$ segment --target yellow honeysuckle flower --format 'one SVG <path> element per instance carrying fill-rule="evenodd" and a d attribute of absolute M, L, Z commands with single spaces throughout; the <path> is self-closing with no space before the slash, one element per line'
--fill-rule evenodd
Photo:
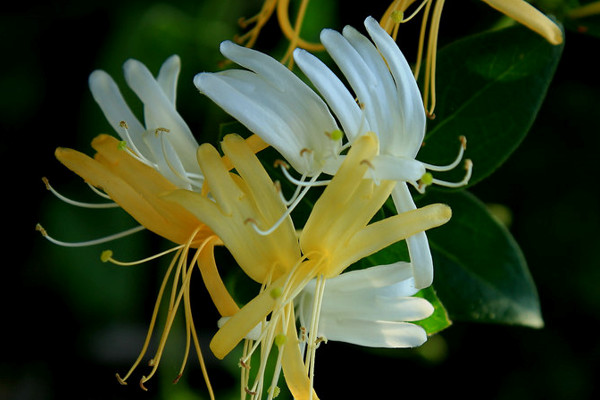
<path fill-rule="evenodd" d="M 436 103 L 435 92 L 435 71 L 438 35 L 442 11 L 445 0 L 437 0 L 433 6 L 435 0 L 421 0 L 415 10 L 410 15 L 405 17 L 408 9 L 418 1 L 415 0 L 393 0 L 380 20 L 381 26 L 396 39 L 399 24 L 407 22 L 423 9 L 423 13 L 416 65 L 414 71 L 415 76 L 419 75 L 423 54 L 426 30 L 429 25 L 429 34 L 426 55 L 423 95 L 424 105 L 429 116 L 433 118 Z M 557 45 L 563 43 L 563 32 L 557 24 L 530 4 L 524 0 L 482 0 L 490 6 L 544 37 L 550 44 Z M 428 22 L 432 7 L 431 22 Z"/>
<path fill-rule="evenodd" d="M 194 328 L 189 299 L 189 284 L 194 265 L 198 265 L 208 290 L 215 300 L 215 304 L 222 315 L 232 315 L 239 309 L 226 290 L 217 272 L 213 254 L 213 246 L 222 244 L 220 240 L 209 228 L 181 206 L 162 198 L 163 194 L 178 188 L 156 170 L 138 160 L 122 149 L 118 140 L 110 135 L 101 135 L 93 140 L 92 146 L 97 152 L 93 158 L 72 149 L 62 148 L 56 149 L 56 158 L 91 185 L 101 189 L 144 227 L 165 238 L 177 243 L 176 247 L 156 256 L 177 251 L 165 275 L 156 303 L 147 337 L 140 354 L 130 371 L 122 378 L 117 374 L 118 381 L 124 385 L 145 354 L 155 325 L 159 307 L 169 277 L 174 275 L 174 284 L 180 279 L 180 286 L 171 293 L 168 313 L 157 351 L 151 362 L 152 369 L 149 375 L 141 377 L 140 386 L 145 389 L 144 383 L 153 376 L 158 366 L 173 321 L 180 304 L 184 302 L 188 348 L 193 340 L 210 393 L 213 399 L 212 389 L 207 377 L 198 339 Z M 114 260 L 110 251 L 105 251 L 102 255 L 103 261 L 110 261 L 119 265 L 133 265 L 144 261 L 128 263 Z M 190 263 L 186 262 L 191 249 L 196 249 Z M 181 376 L 187 359 L 186 355 L 177 379 Z"/>
<path fill-rule="evenodd" d="M 223 358 L 258 326 L 262 328 L 254 346 L 246 345 L 240 365 L 245 369 L 254 350 L 261 346 L 261 360 L 255 383 L 242 389 L 258 397 L 265 389 L 272 396 L 281 369 L 295 399 L 317 398 L 312 389 L 315 349 L 319 339 L 310 335 L 304 361 L 300 348 L 295 322 L 294 300 L 311 280 L 317 279 L 314 297 L 316 305 L 312 314 L 309 332 L 318 332 L 319 307 L 327 280 L 340 274 L 351 264 L 391 244 L 422 231 L 441 225 L 449 220 L 451 212 L 447 205 L 435 204 L 368 224 L 389 196 L 395 185 L 395 181 L 382 181 L 378 183 L 364 177 L 372 166 L 371 160 L 377 155 L 378 143 L 377 136 L 371 133 L 357 139 L 336 174 L 314 206 L 298 240 L 291 219 L 282 223 L 269 235 L 259 234 L 253 225 L 269 226 L 282 214 L 280 197 L 254 155 L 239 137 L 232 135 L 225 136 L 222 147 L 240 175 L 228 174 L 219 155 L 209 144 L 201 146 L 198 153 L 200 165 L 215 202 L 191 191 L 177 190 L 166 197 L 182 205 L 214 230 L 248 275 L 263 285 L 262 292 L 227 320 L 212 339 L 210 347 L 217 358 Z M 264 388 L 264 376 L 267 357 L 274 345 L 279 348 L 277 365 L 270 389 Z"/>
<path fill-rule="evenodd" d="M 210 228 L 183 207 L 164 199 L 162 195 L 180 188 L 202 190 L 203 178 L 194 156 L 198 145 L 189 128 L 175 109 L 176 86 L 180 67 L 179 57 L 173 55 L 164 62 L 156 79 L 140 61 L 128 60 L 124 65 L 125 79 L 144 105 L 144 123 L 142 124 L 128 107 L 115 82 L 105 71 L 97 70 L 90 75 L 89 84 L 94 97 L 109 122 L 121 136 L 122 141 L 108 135 L 100 135 L 91 142 L 96 153 L 93 158 L 75 150 L 64 148 L 57 149 L 55 154 L 59 161 L 85 180 L 98 195 L 111 200 L 110 203 L 81 203 L 62 196 L 51 187 L 47 179 L 43 178 L 49 190 L 68 203 L 89 208 L 121 207 L 141 225 L 124 232 L 95 240 L 72 243 L 60 241 L 52 237 L 38 224 L 37 228 L 50 242 L 69 247 L 88 246 L 123 237 L 143 229 L 147 229 L 175 243 L 175 247 L 140 261 L 126 262 L 115 260 L 111 250 L 104 251 L 101 256 L 102 261 L 124 266 L 138 264 L 171 253 L 175 253 L 161 285 L 146 339 L 139 356 L 123 379 L 117 374 L 120 383 L 124 384 L 145 355 L 154 329 L 158 312 L 168 280 L 173 280 L 166 319 L 155 356 L 150 360 L 151 372 L 140 380 L 140 386 L 145 389 L 144 384 L 156 372 L 175 316 L 182 302 L 186 321 L 186 352 L 177 381 L 183 372 L 192 342 L 197 352 L 210 397 L 214 397 L 205 367 L 193 321 L 189 296 L 191 275 L 197 264 L 207 288 L 219 312 L 224 316 L 234 315 L 238 307 L 225 288 L 216 268 L 213 252 L 214 246 L 223 244 Z M 248 146 L 254 151 L 261 151 L 267 145 L 255 135 L 248 139 Z M 224 159 L 222 164 L 231 167 L 231 163 Z"/>

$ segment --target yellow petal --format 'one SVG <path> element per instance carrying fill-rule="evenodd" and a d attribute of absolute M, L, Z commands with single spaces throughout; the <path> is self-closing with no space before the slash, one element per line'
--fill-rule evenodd
<path fill-rule="evenodd" d="M 311 388 L 310 381 L 306 373 L 297 335 L 295 323 L 295 316 L 292 309 L 291 316 L 288 321 L 287 334 L 287 338 L 286 343 L 283 349 L 282 362 L 282 369 L 285 377 L 286 383 L 294 399 L 299 400 L 308 400 L 312 390 L 312 399 L 318 400 L 316 393 Z"/>
<path fill-rule="evenodd" d="M 544 37 L 550 44 L 557 45 L 563 43 L 563 34 L 558 25 L 541 12 L 524 0 L 482 0 L 493 8 L 501 12 Z"/>
<path fill-rule="evenodd" d="M 186 243 L 193 232 L 201 223 L 191 214 L 180 206 L 160 198 L 160 194 L 167 190 L 172 190 L 177 188 L 154 169 L 143 164 L 118 148 L 119 141 L 108 135 L 101 135 L 93 140 L 92 145 L 98 152 L 93 159 L 75 150 L 59 148 L 55 153 L 56 157 L 66 166 L 93 186 L 101 188 L 127 212 L 143 226 L 159 235 L 179 244 Z M 198 234 L 198 238 L 206 237 L 212 233 L 205 225 Z"/>
<path fill-rule="evenodd" d="M 239 309 L 239 308 L 225 286 L 218 272 L 214 256 L 214 246 L 218 244 L 222 244 L 219 238 L 214 235 L 206 244 L 199 257 L 198 262 L 204 284 L 212 300 L 221 316 L 233 316 Z"/>
<path fill-rule="evenodd" d="M 362 178 L 369 167 L 371 159 L 376 155 L 378 143 L 377 138 L 371 134 L 360 137 L 356 140 L 339 169 L 314 206 L 301 234 L 300 245 L 304 252 L 317 251 L 324 252 L 335 248 L 356 232 L 349 229 L 351 225 L 358 223 L 367 223 L 373 216 L 359 210 L 351 209 L 359 213 L 351 213 L 347 210 L 352 207 L 353 202 L 365 194 L 365 187 L 372 185 L 372 181 Z"/>
<path fill-rule="evenodd" d="M 335 254 L 335 258 L 331 260 L 331 265 L 337 266 L 338 270 L 329 272 L 334 276 L 338 275 L 345 268 L 351 264 L 394 243 L 421 232 L 444 224 L 450 220 L 452 213 L 451 209 L 447 205 L 441 204 L 433 204 L 411 211 L 402 213 L 371 224 L 355 234 L 346 246 L 346 251 L 340 251 Z"/>

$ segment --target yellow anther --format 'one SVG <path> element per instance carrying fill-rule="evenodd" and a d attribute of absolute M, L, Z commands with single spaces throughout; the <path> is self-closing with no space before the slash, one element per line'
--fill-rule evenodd
<path fill-rule="evenodd" d="M 147 380 L 148 379 L 144 376 L 142 376 L 142 378 L 140 380 L 139 385 L 142 390 L 147 391 L 149 390 L 144 386 L 144 384 Z"/>
<path fill-rule="evenodd" d="M 160 132 L 165 133 L 171 132 L 170 131 L 170 130 L 166 128 L 160 127 L 155 129 L 155 135 L 158 136 Z"/>
<path fill-rule="evenodd" d="M 128 129 L 128 126 L 126 122 L 124 121 L 120 121 L 119 126 L 125 129 Z"/>
<path fill-rule="evenodd" d="M 118 145 L 117 146 L 118 149 L 121 150 L 125 150 L 127 147 L 127 142 L 125 141 L 119 141 Z"/>
<path fill-rule="evenodd" d="M 313 151 L 307 148 L 303 148 L 300 152 L 300 156 L 302 156 L 306 153 L 311 154 L 312 152 Z"/>
<path fill-rule="evenodd" d="M 51 187 L 47 178 L 46 177 L 42 177 L 42 180 L 45 185 L 47 190 L 51 190 Z"/>
<path fill-rule="evenodd" d="M 461 135 L 459 138 L 459 139 L 461 143 L 462 148 L 465 149 L 466 149 L 467 145 L 467 140 L 465 136 Z"/>
<path fill-rule="evenodd" d="M 106 262 L 110 261 L 113 255 L 113 254 L 112 250 L 104 250 L 101 254 L 100 258 L 102 262 Z"/>
<path fill-rule="evenodd" d="M 127 382 L 121 378 L 119 374 L 117 373 L 115 373 L 115 375 L 117 379 L 120 384 L 126 386 L 127 384 Z"/>
<path fill-rule="evenodd" d="M 274 161 L 274 167 L 281 167 L 279 166 L 286 168 L 284 169 L 289 169 L 289 166 L 285 161 L 278 159 Z"/>
<path fill-rule="evenodd" d="M 360 165 L 364 165 L 363 164 L 368 166 L 369 168 L 374 169 L 374 167 L 370 160 L 366 159 L 365 159 L 360 162 Z"/>
<path fill-rule="evenodd" d="M 38 223 L 35 228 L 37 232 L 38 230 L 43 236 L 47 237 L 48 235 L 45 229 Z"/>

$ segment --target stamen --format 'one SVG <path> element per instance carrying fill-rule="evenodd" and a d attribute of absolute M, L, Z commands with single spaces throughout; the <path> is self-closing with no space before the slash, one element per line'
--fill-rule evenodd
<path fill-rule="evenodd" d="M 85 208 L 101 209 L 106 208 L 114 208 L 121 207 L 117 203 L 113 202 L 109 203 L 90 203 L 82 202 L 70 199 L 63 195 L 57 192 L 50 184 L 46 177 L 42 177 L 42 181 L 43 181 L 45 185 L 47 190 L 48 190 L 58 198 L 63 201 L 69 204 L 80 207 Z"/>
<path fill-rule="evenodd" d="M 126 151 L 130 155 L 134 158 L 143 163 L 157 170 L 158 165 L 152 162 L 143 156 L 141 152 L 137 148 L 132 140 L 128 130 L 128 126 L 125 121 L 121 121 L 119 125 L 123 130 L 124 141 L 121 141 L 118 145 L 118 149 Z"/>
<path fill-rule="evenodd" d="M 164 135 L 160 135 L 161 144 L 161 148 L 163 155 L 164 160 L 171 171 L 179 178 L 183 180 L 193 186 L 198 187 L 202 187 L 203 181 L 204 179 L 202 175 L 184 172 L 185 175 L 182 175 L 173 165 L 169 159 L 168 154 L 166 150 Z M 158 137 L 160 133 L 168 133 L 171 131 L 166 128 L 157 128 L 155 131 L 155 135 Z"/>
<path fill-rule="evenodd" d="M 142 264 L 181 249 L 186 245 L 179 245 L 172 248 L 159 253 L 141 260 L 128 262 L 124 262 L 116 260 L 112 258 L 113 252 L 110 250 L 106 250 L 101 253 L 101 260 L 104 262 L 110 262 L 117 265 L 124 266 L 130 266 Z"/>
<path fill-rule="evenodd" d="M 320 181 L 312 180 L 308 182 L 304 180 L 307 175 L 303 175 L 301 180 L 296 179 L 290 174 L 288 170 L 289 166 L 284 166 L 283 164 L 279 163 L 281 167 L 282 172 L 289 181 L 297 186 L 312 186 L 310 187 L 319 186 L 324 186 L 329 184 L 332 180 L 328 180 Z"/>
<path fill-rule="evenodd" d="M 259 234 L 264 236 L 268 235 L 277 229 L 281 224 L 291 213 L 294 209 L 300 202 L 306 194 L 310 188 L 310 186 L 304 188 L 296 198 L 295 198 L 293 203 L 289 206 L 285 212 L 269 229 L 265 230 L 261 230 L 258 226 L 255 220 L 251 218 L 246 219 L 245 223 L 251 223 L 255 231 Z M 310 181 L 315 181 L 318 175 L 315 175 Z"/>
<path fill-rule="evenodd" d="M 35 229 L 41 233 L 46 239 L 55 244 L 60 246 L 67 247 L 83 247 L 90 246 L 107 242 L 125 237 L 145 229 L 146 228 L 142 226 L 138 226 L 119 233 L 100 238 L 82 242 L 66 242 L 58 240 L 50 236 L 44 228 L 38 223 Z"/>
<path fill-rule="evenodd" d="M 109 200 L 113 200 L 112 199 L 110 196 L 103 192 L 98 189 L 89 183 L 87 183 L 91 190 L 101 197 L 105 198 Z"/>
<path fill-rule="evenodd" d="M 434 110 L 436 105 L 436 89 L 435 84 L 436 68 L 437 46 L 439 29 L 442 11 L 445 1 L 446 0 L 437 0 L 433 13 L 432 20 L 430 28 L 427 55 L 425 75 L 424 96 L 424 105 L 427 116 L 431 119 L 435 118 Z M 429 101 L 429 96 L 431 96 L 431 100 Z"/>
<path fill-rule="evenodd" d="M 445 166 L 438 166 L 426 163 L 422 163 L 427 170 L 442 172 L 443 171 L 448 171 L 453 169 L 458 166 L 463 156 L 466 149 L 467 143 L 466 137 L 461 135 L 459 138 L 461 145 L 459 149 L 459 152 L 456 158 L 452 163 Z"/>
<path fill-rule="evenodd" d="M 338 129 L 335 130 L 331 132 L 325 132 L 325 135 L 334 141 L 337 141 L 342 139 L 344 135 L 342 130 Z"/>
<path fill-rule="evenodd" d="M 401 20 L 400 23 L 405 23 L 409 21 L 417 15 L 420 11 L 430 0 L 423 0 L 419 6 L 416 9 L 410 16 L 406 18 Z M 393 12 L 392 14 L 392 18 L 394 18 Z M 402 18 L 404 14 L 402 12 Z"/>
<path fill-rule="evenodd" d="M 433 178 L 433 183 L 438 185 L 453 188 L 457 188 L 466 185 L 469 181 L 472 175 L 473 162 L 468 158 L 465 162 L 465 167 L 466 173 L 464 177 L 461 181 L 457 182 L 449 182 Z"/>

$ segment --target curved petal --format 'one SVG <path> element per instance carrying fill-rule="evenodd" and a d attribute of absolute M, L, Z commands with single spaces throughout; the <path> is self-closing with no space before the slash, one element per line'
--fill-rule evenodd
<path fill-rule="evenodd" d="M 381 103 L 382 96 L 381 91 L 383 90 L 378 84 L 377 79 L 369 67 L 360 55 L 352 46 L 345 37 L 338 32 L 330 29 L 325 29 L 320 33 L 321 41 L 348 81 L 364 110 L 370 129 L 378 135 L 380 131 L 380 122 L 376 111 L 386 106 Z"/>
<path fill-rule="evenodd" d="M 420 289 L 432 285 L 434 272 L 432 258 L 428 240 L 425 231 L 410 236 L 406 240 L 413 269 L 413 273 L 415 281 L 415 286 Z M 392 193 L 392 198 L 398 213 L 401 213 L 417 209 L 405 182 L 399 182 L 394 189 Z"/>
<path fill-rule="evenodd" d="M 414 158 L 419 150 L 424 137 L 426 120 L 425 113 L 420 92 L 409 65 L 394 40 L 385 31 L 374 18 L 368 17 L 365 21 L 365 27 L 385 60 L 395 81 L 398 94 L 398 100 L 402 108 L 403 120 L 402 126 L 398 127 L 401 137 L 400 141 L 395 140 L 391 143 L 387 144 L 382 143 L 382 149 L 390 146 L 389 150 L 395 155 L 402 155 Z"/>
<path fill-rule="evenodd" d="M 351 143 L 360 136 L 370 130 L 368 122 L 363 116 L 362 111 L 352 95 L 341 81 L 323 62 L 313 55 L 302 49 L 296 49 L 294 53 L 294 60 L 299 67 L 321 94 L 340 122 L 345 134 Z"/>
<path fill-rule="evenodd" d="M 186 170 L 191 171 L 200 172 L 196 162 L 195 152 L 198 144 L 186 123 L 183 119 L 177 112 L 173 104 L 144 64 L 136 60 L 131 59 L 126 61 L 123 67 L 127 83 L 144 104 L 144 113 L 146 121 L 146 129 L 152 131 L 158 128 L 167 128 L 169 132 L 166 137 L 173 147 Z"/>
<path fill-rule="evenodd" d="M 426 173 L 426 169 L 422 163 L 411 158 L 407 158 L 399 156 L 394 156 L 387 154 L 381 154 L 372 159 L 372 165 L 373 167 L 370 172 L 374 178 L 381 180 L 392 180 L 400 182 L 398 183 L 409 182 L 417 182 Z"/>
<path fill-rule="evenodd" d="M 93 97 L 105 116 L 107 120 L 116 132 L 120 135 L 123 140 L 130 139 L 122 135 L 123 129 L 120 122 L 124 121 L 128 126 L 129 133 L 134 146 L 145 156 L 151 154 L 143 140 L 143 135 L 145 131 L 145 127 L 140 123 L 127 104 L 114 80 L 109 74 L 102 70 L 95 70 L 90 75 L 88 80 L 91 93 Z"/>
<path fill-rule="evenodd" d="M 176 96 L 177 84 L 181 66 L 181 61 L 178 55 L 172 55 L 162 64 L 157 77 L 157 81 L 162 90 L 165 94 L 172 105 L 175 106 L 176 102 Z"/>
<path fill-rule="evenodd" d="M 369 321 L 354 319 L 345 319 L 329 325 L 326 321 L 321 321 L 319 328 L 319 335 L 323 335 L 329 340 L 341 341 L 367 347 L 386 348 L 408 348 L 420 346 L 427 340 L 427 335 L 424 329 L 414 324 L 405 322 L 381 321 Z"/>

